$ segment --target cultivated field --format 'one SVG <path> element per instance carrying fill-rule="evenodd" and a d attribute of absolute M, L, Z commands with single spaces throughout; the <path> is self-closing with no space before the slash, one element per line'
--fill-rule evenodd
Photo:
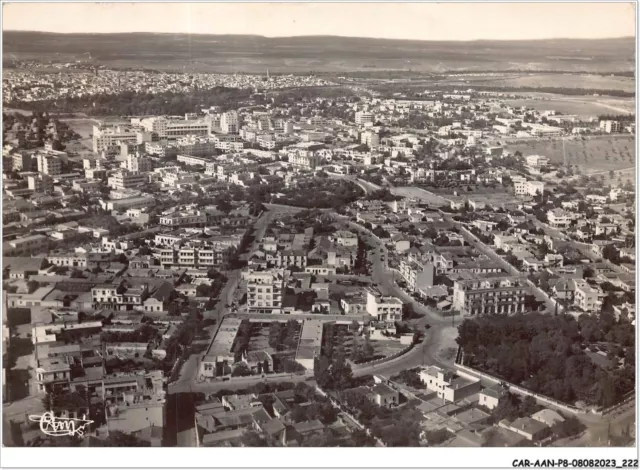
<path fill-rule="evenodd" d="M 524 156 L 531 155 L 542 155 L 548 157 L 550 162 L 559 165 L 565 164 L 576 165 L 586 174 L 602 171 L 617 170 L 634 167 L 636 157 L 634 136 L 626 135 L 624 136 L 602 136 L 573 140 L 563 139 L 545 140 L 534 140 L 513 144 L 507 144 L 508 151 L 513 152 L 520 151 Z"/>

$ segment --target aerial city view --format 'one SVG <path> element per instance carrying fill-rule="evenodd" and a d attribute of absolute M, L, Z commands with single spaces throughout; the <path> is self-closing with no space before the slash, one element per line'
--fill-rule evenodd
<path fill-rule="evenodd" d="M 551 20 L 554 8 L 592 8 L 586 4 L 446 5 L 406 4 L 408 18 L 424 9 L 441 24 L 432 35 L 415 36 L 424 27 L 383 19 L 390 5 L 378 4 L 381 27 L 354 18 L 346 4 L 298 4 L 287 13 L 275 4 L 227 5 L 220 29 L 195 18 L 223 5 L 194 5 L 187 30 L 185 5 L 166 4 L 168 12 L 146 17 L 158 30 L 143 30 L 130 16 L 151 14 L 153 4 L 4 4 L 2 85 L 3 253 L 2 262 L 3 446 L 18 447 L 634 447 L 636 438 L 636 219 L 635 10 L 623 5 L 592 4 L 600 30 L 584 19 L 588 37 L 577 33 L 582 18 Z M 55 8 L 67 8 L 75 29 L 62 31 L 53 20 Z M 269 27 L 251 29 L 232 15 L 251 12 Z M 452 18 L 481 27 L 483 33 L 452 31 Z M 321 29 L 333 8 L 354 23 L 337 20 L 333 29 Z M 500 31 L 496 24 L 527 21 Z M 57 433 L 61 422 L 75 431 Z M 102 20 L 85 23 L 83 13 Z"/>

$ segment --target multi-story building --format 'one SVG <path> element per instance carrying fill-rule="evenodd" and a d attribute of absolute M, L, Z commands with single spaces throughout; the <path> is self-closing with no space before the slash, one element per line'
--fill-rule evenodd
<path fill-rule="evenodd" d="M 175 212 L 171 214 L 163 215 L 159 218 L 160 225 L 172 227 L 204 226 L 207 222 L 207 214 L 200 211 L 196 211 L 188 212 L 182 211 L 180 212 Z"/>
<path fill-rule="evenodd" d="M 206 135 L 210 134 L 211 128 L 211 121 L 206 119 L 181 119 L 169 118 L 162 116 L 156 116 L 140 120 L 140 124 L 146 131 L 154 133 L 160 138 L 175 139 L 181 136 L 194 135 Z"/>
<path fill-rule="evenodd" d="M 145 185 L 148 181 L 148 174 L 144 173 L 130 171 L 122 169 L 108 177 L 108 186 L 114 189 L 131 189 L 138 188 Z"/>
<path fill-rule="evenodd" d="M 36 155 L 37 160 L 38 172 L 47 175 L 55 176 L 61 173 L 62 164 L 61 160 L 58 156 L 45 153 L 40 153 Z"/>
<path fill-rule="evenodd" d="M 222 114 L 221 119 L 220 125 L 223 133 L 228 134 L 237 134 L 239 130 L 239 120 L 237 111 L 232 110 Z"/>
<path fill-rule="evenodd" d="M 110 152 L 121 143 L 140 144 L 151 141 L 151 134 L 138 128 L 122 126 L 109 127 L 104 125 L 93 125 L 93 152 L 98 153 L 105 151 Z"/>
<path fill-rule="evenodd" d="M 573 219 L 571 216 L 571 214 L 559 208 L 557 208 L 548 211 L 547 214 L 548 223 L 551 227 L 558 228 L 564 228 L 569 227 Z"/>
<path fill-rule="evenodd" d="M 205 157 L 189 155 L 179 154 L 176 161 L 184 163 L 189 166 L 205 166 L 210 163 L 211 163 L 211 159 Z"/>
<path fill-rule="evenodd" d="M 32 190 L 35 193 L 49 193 L 53 191 L 53 179 L 44 173 L 39 175 L 31 175 L 27 177 L 28 184 L 28 188 Z"/>
<path fill-rule="evenodd" d="M 543 167 L 548 166 L 549 162 L 548 158 L 540 155 L 529 155 L 525 157 L 526 163 L 528 168 L 533 169 L 539 171 Z"/>
<path fill-rule="evenodd" d="M 298 149 L 293 151 L 288 154 L 289 162 L 295 166 L 299 166 L 310 169 L 315 169 L 319 164 L 321 160 L 320 156 L 316 152 L 312 151 L 302 150 Z"/>
<path fill-rule="evenodd" d="M 16 171 L 31 171 L 33 166 L 33 160 L 32 156 L 26 153 L 17 153 L 12 156 L 12 169 Z"/>
<path fill-rule="evenodd" d="M 197 157 L 208 156 L 214 155 L 216 152 L 216 140 L 211 138 L 198 136 L 186 136 L 176 139 L 175 145 L 181 154 Z"/>
<path fill-rule="evenodd" d="M 601 130 L 607 133 L 616 133 L 621 132 L 621 126 L 620 122 L 611 120 L 602 120 L 599 122 L 599 126 Z"/>
<path fill-rule="evenodd" d="M 402 310 L 403 304 L 401 300 L 395 297 L 388 297 L 382 296 L 379 292 L 368 289 L 366 292 L 366 312 L 378 321 L 390 323 L 402 321 Z"/>
<path fill-rule="evenodd" d="M 601 306 L 601 303 L 599 299 L 600 291 L 592 286 L 586 281 L 582 279 L 575 279 L 574 304 L 583 311 L 589 313 L 594 313 L 598 312 Z"/>
<path fill-rule="evenodd" d="M 47 251 L 48 239 L 45 235 L 32 235 L 24 237 L 20 237 L 3 243 L 3 256 L 11 256 L 30 255 L 42 251 Z"/>
<path fill-rule="evenodd" d="M 277 144 L 277 143 L 273 135 L 269 134 L 261 134 L 263 135 L 258 135 L 256 140 L 258 144 L 259 145 L 264 149 L 271 150 L 275 148 Z"/>
<path fill-rule="evenodd" d="M 435 274 L 435 269 L 432 263 L 428 263 L 424 265 L 416 262 L 402 260 L 400 263 L 400 272 L 407 285 L 408 289 L 413 292 L 417 292 L 423 289 L 433 286 Z"/>
<path fill-rule="evenodd" d="M 173 266 L 211 268 L 209 267 L 219 268 L 227 266 L 234 251 L 234 246 L 225 244 L 213 244 L 200 246 L 187 244 L 181 247 L 170 247 L 158 249 L 156 253 L 164 269 Z"/>
<path fill-rule="evenodd" d="M 157 142 L 145 142 L 144 145 L 145 152 L 149 155 L 153 155 L 162 158 L 175 157 L 178 153 L 178 148 L 175 146 L 167 144 L 169 143 Z"/>
<path fill-rule="evenodd" d="M 367 131 L 360 134 L 360 140 L 361 144 L 367 145 L 371 148 L 373 148 L 379 146 L 380 142 L 379 135 L 376 133 L 371 131 Z"/>
<path fill-rule="evenodd" d="M 535 196 L 539 194 L 542 195 L 544 191 L 544 182 L 538 181 L 529 181 L 522 177 L 513 177 L 512 180 L 514 184 L 514 191 L 516 195 L 522 195 Z"/>
<path fill-rule="evenodd" d="M 247 304 L 251 313 L 280 313 L 283 299 L 285 282 L 285 270 L 270 270 L 261 272 L 257 271 L 251 272 L 247 275 Z"/>
<path fill-rule="evenodd" d="M 355 120 L 356 124 L 361 125 L 363 125 L 367 123 L 373 123 L 375 119 L 375 117 L 373 113 L 365 111 L 359 111 L 355 113 Z"/>
<path fill-rule="evenodd" d="M 137 155 L 128 155 L 126 159 L 126 169 L 131 172 L 148 172 L 152 171 L 153 167 L 153 163 L 151 159 Z"/>
<path fill-rule="evenodd" d="M 525 298 L 528 292 L 526 285 L 520 278 L 509 276 L 494 276 L 490 277 L 479 277 L 471 279 L 456 280 L 454 284 L 453 299 L 453 309 L 459 311 L 463 315 L 500 314 L 510 314 L 523 312 L 525 307 Z"/>
<path fill-rule="evenodd" d="M 425 383 L 427 390 L 436 392 L 439 398 L 449 402 L 455 402 L 475 394 L 481 390 L 482 386 L 479 380 L 471 380 L 457 376 L 454 372 L 435 366 L 429 366 L 421 370 L 420 375 L 421 380 Z"/>

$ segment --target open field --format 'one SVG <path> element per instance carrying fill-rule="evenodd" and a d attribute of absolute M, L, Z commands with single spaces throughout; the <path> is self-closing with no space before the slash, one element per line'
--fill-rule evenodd
<path fill-rule="evenodd" d="M 630 114 L 634 112 L 635 108 L 635 102 L 633 99 L 615 98 L 609 98 L 588 96 L 570 97 L 561 95 L 539 94 L 547 96 L 529 99 L 517 99 L 505 100 L 506 104 L 517 107 L 524 106 L 540 111 L 553 110 L 564 114 L 575 115 L 582 117 L 589 117 L 607 114 Z"/>
<path fill-rule="evenodd" d="M 474 76 L 462 77 L 469 85 L 488 86 L 494 86 L 508 88 L 530 87 L 543 88 L 547 87 L 562 88 L 581 88 L 586 89 L 617 90 L 631 92 L 635 91 L 635 80 L 633 77 L 613 76 L 608 76 L 585 74 L 543 74 L 528 73 L 526 74 L 513 74 L 483 77 Z"/>
<path fill-rule="evenodd" d="M 3 33 L 4 63 L 16 60 L 32 60 L 47 63 L 80 60 L 86 63 L 111 67 L 126 67 L 193 72 L 235 72 L 264 73 L 267 68 L 274 72 L 293 73 L 398 70 L 442 73 L 448 71 L 544 71 L 553 70 L 593 72 L 633 71 L 635 38 L 592 40 L 493 41 L 424 41 L 337 37 L 331 36 L 309 36 L 285 38 L 268 38 L 260 36 L 248 36 L 131 33 L 127 34 L 64 34 L 7 31 Z"/>
<path fill-rule="evenodd" d="M 507 144 L 507 149 L 511 152 L 520 151 L 524 156 L 536 154 L 546 156 L 552 164 L 561 165 L 565 163 L 569 165 L 577 165 L 586 175 L 593 172 L 625 169 L 635 165 L 636 156 L 635 149 L 635 138 L 631 134 L 621 136 L 601 136 L 576 140 L 564 139 L 564 146 L 562 139 L 548 140 L 535 140 L 514 144 Z"/>
<path fill-rule="evenodd" d="M 68 142 L 66 145 L 66 150 L 70 152 L 75 152 L 82 156 L 92 153 L 92 139 L 93 125 L 97 123 L 98 121 L 92 119 L 78 118 L 70 118 L 68 119 L 61 119 L 61 121 L 65 122 L 69 127 L 80 135 L 81 139 L 77 141 Z"/>

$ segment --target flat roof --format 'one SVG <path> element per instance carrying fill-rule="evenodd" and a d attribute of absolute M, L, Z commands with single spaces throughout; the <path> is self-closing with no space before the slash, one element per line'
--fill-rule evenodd
<path fill-rule="evenodd" d="M 298 347 L 296 354 L 296 360 L 305 359 L 312 359 L 320 355 L 324 322 L 319 320 L 306 320 L 303 324 L 300 336 Z"/>
<path fill-rule="evenodd" d="M 221 356 L 226 357 L 230 356 L 234 341 L 239 329 L 242 320 L 238 318 L 224 318 L 214 338 L 211 343 L 203 361 L 215 361 L 217 357 Z"/>

